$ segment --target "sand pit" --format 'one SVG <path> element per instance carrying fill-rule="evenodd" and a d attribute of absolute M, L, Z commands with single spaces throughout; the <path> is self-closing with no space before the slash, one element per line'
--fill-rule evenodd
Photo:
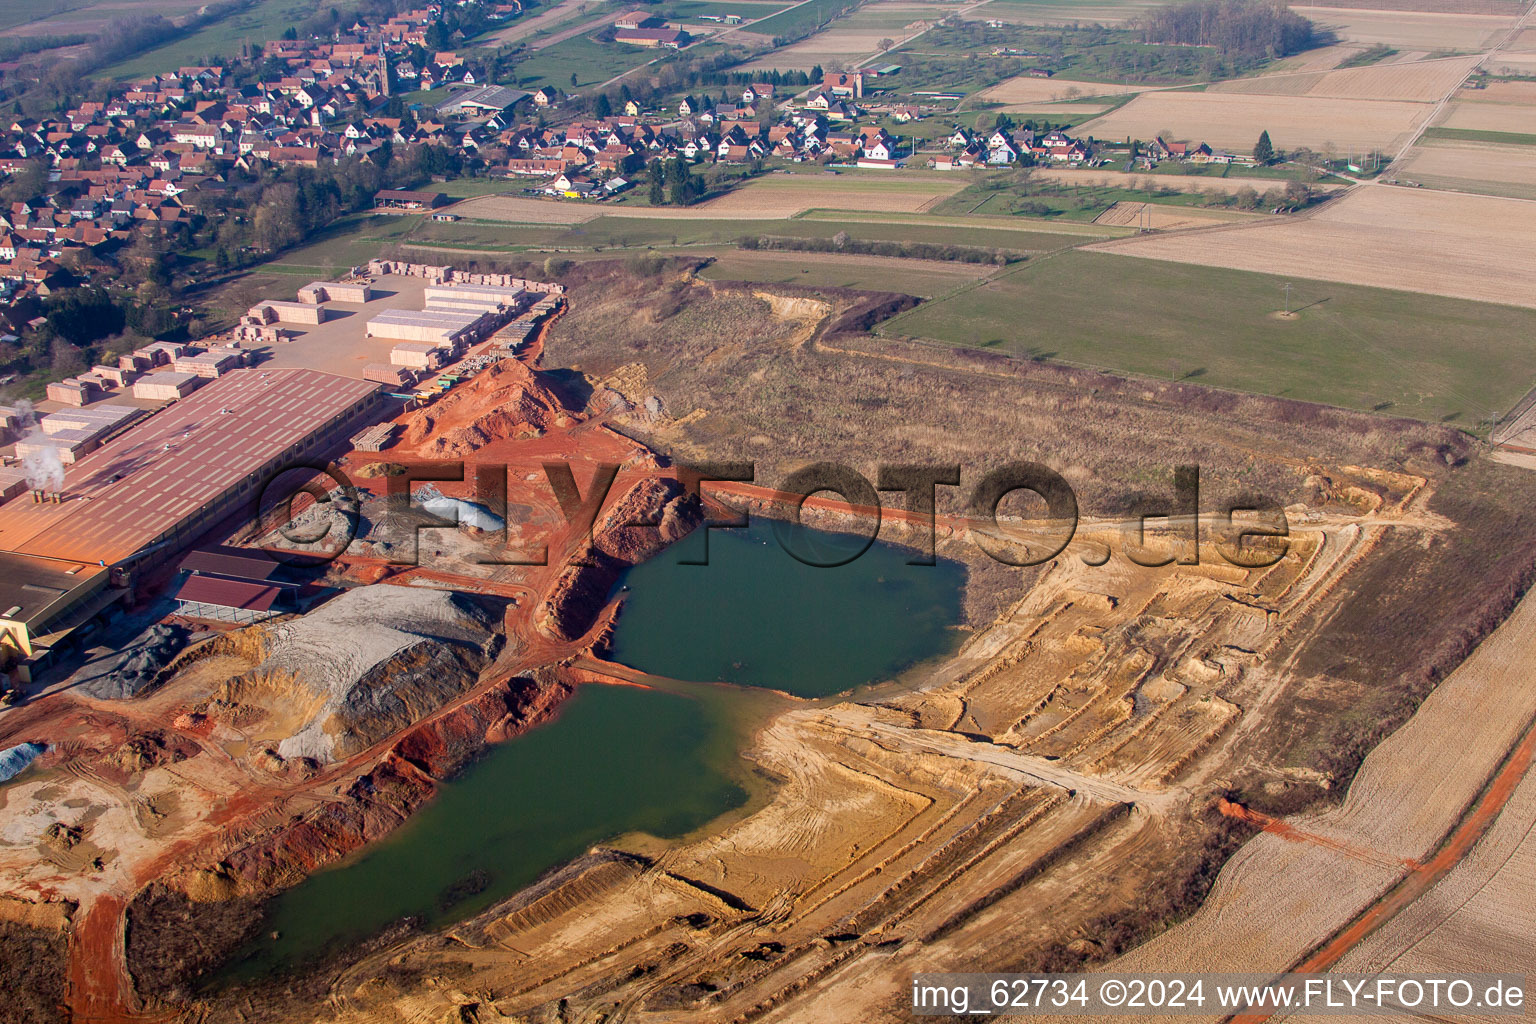
<path fill-rule="evenodd" d="M 1406 872 L 1401 858 L 1425 858 L 1454 826 L 1536 711 L 1536 692 L 1525 684 L 1523 668 L 1536 637 L 1536 602 L 1527 601 L 1427 698 L 1413 718 L 1368 756 L 1340 808 L 1287 823 L 1359 853 L 1342 856 L 1337 848 L 1265 834 L 1249 842 L 1222 871 L 1207 903 L 1189 920 L 1116 961 L 1109 969 L 1129 971 L 1277 971 L 1287 969 L 1318 943 L 1333 934 Z M 1447 729 L 1455 729 L 1459 740 L 1453 744 L 1438 741 Z M 1529 891 L 1529 875 L 1514 882 L 1517 890 Z"/>
<path fill-rule="evenodd" d="M 1400 49 L 1474 51 L 1484 49 L 1512 26 L 1515 19 L 1497 15 L 1316 7 L 1292 7 L 1295 12 L 1313 21 L 1318 28 L 1333 30 L 1341 41 L 1369 45 L 1383 44 Z"/>
<path fill-rule="evenodd" d="M 1021 75 L 985 89 L 978 94 L 978 98 L 990 102 L 1013 104 L 1053 102 L 1080 97 L 1103 96 L 1117 96 L 1142 92 L 1144 87 L 1073 80 L 1058 77 L 1044 79 Z"/>
<path fill-rule="evenodd" d="M 1432 112 L 1431 104 L 1396 101 L 1370 101 L 1304 97 L 1249 95 L 1213 92 L 1151 92 L 1140 95 L 1120 109 L 1078 126 L 1084 133 L 1104 138 L 1150 138 L 1169 130 L 1177 137 L 1203 140 L 1214 147 L 1245 151 L 1252 147 L 1259 130 L 1267 130 L 1278 148 L 1308 147 L 1320 150 L 1326 146 L 1388 149 L 1402 142 Z"/>
<path fill-rule="evenodd" d="M 1536 267 L 1536 205 L 1509 199 L 1377 185 L 1360 187 L 1311 216 L 1207 235 L 1196 248 L 1181 239 L 1144 236 L 1097 244 L 1091 248 L 1111 250 L 1121 254 L 1435 294 L 1536 308 L 1536 295 L 1530 288 L 1531 267 Z"/>
<path fill-rule="evenodd" d="M 1387 64 L 1338 70 L 1269 75 L 1220 83 L 1210 87 L 1209 92 L 1366 100 L 1396 100 L 1435 102 L 1459 84 L 1478 62 L 1478 57 L 1463 57 L 1398 64 Z"/>

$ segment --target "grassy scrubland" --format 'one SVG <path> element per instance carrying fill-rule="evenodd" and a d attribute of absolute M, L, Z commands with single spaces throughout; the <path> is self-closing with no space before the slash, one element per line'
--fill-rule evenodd
<path fill-rule="evenodd" d="M 1536 381 L 1536 353 L 1528 343 L 1536 329 L 1536 311 L 1404 292 L 1291 279 L 1294 320 L 1281 319 L 1285 280 L 1270 275 L 1169 263 L 1075 250 L 1030 263 L 988 283 L 919 307 L 882 324 L 885 333 L 1168 378 L 1191 379 L 1226 388 L 1474 426 L 1492 411 L 1508 409 Z"/>

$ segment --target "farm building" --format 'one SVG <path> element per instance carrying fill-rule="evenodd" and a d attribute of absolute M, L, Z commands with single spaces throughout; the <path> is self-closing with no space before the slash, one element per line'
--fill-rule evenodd
<path fill-rule="evenodd" d="M 133 394 L 134 398 L 165 401 L 172 401 L 186 396 L 202 384 L 206 378 L 192 372 L 160 371 L 141 378 L 133 385 Z"/>
<path fill-rule="evenodd" d="M 483 85 L 456 94 L 435 108 L 438 115 L 446 117 L 461 115 L 494 115 L 507 110 L 530 96 L 528 92 L 495 85 Z"/>
<path fill-rule="evenodd" d="M 446 198 L 442 193 L 396 189 L 379 191 L 373 199 L 377 210 L 415 212 L 432 209 L 444 204 Z"/>
<path fill-rule="evenodd" d="M 680 49 L 686 46 L 691 38 L 686 31 L 666 28 L 638 28 L 615 30 L 614 40 L 619 43 L 638 46 Z"/>

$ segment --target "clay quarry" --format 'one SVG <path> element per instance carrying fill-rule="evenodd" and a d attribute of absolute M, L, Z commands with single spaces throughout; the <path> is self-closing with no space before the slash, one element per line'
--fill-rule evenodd
<path fill-rule="evenodd" d="M 813 17 L 793 39 L 760 36 L 759 70 L 859 64 L 857 98 L 900 127 L 942 151 L 950 132 L 1038 116 L 1092 140 L 1126 140 L 1125 161 L 1045 155 L 1030 169 L 933 162 L 725 168 L 693 206 L 642 188 L 619 196 L 448 177 L 442 207 L 360 214 L 336 252 L 291 251 L 207 287 L 232 307 L 209 354 L 161 341 L 120 358 L 172 377 L 93 415 L 7 406 L 5 426 L 63 438 L 69 460 L 17 463 L 0 518 L 0 1024 L 877 1024 L 910 1020 L 913 975 L 941 972 L 1526 972 L 1532 941 L 1536 599 L 1536 405 L 1527 371 L 1536 248 L 1536 7 L 1507 0 L 1384 0 L 1382 8 L 1296 7 L 1328 33 L 1310 50 L 1203 79 L 1081 74 L 1014 47 L 963 56 L 964 80 L 882 97 L 905 60 L 940 79 L 934 27 L 1135 25 L 1145 4 L 871 2 Z M 499 37 L 600 46 L 564 22 L 579 6 L 517 22 Z M 1171 172 L 1137 153 L 1161 137 L 1204 142 L 1205 165 Z M 858 549 L 807 584 L 789 539 Z M 539 129 L 586 115 L 577 95 L 541 90 Z M 1246 159 L 1261 129 L 1298 158 Z M 749 66 L 724 63 L 698 88 L 718 92 Z M 988 489 L 1025 472 L 1061 487 Z M 1468 374 L 1468 331 L 1491 325 Z"/>

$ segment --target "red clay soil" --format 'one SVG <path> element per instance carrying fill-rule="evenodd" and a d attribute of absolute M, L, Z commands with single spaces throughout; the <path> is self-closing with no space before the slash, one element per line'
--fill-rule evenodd
<path fill-rule="evenodd" d="M 1528 770 L 1536 750 L 1536 727 L 1530 727 L 1493 778 L 1473 809 L 1427 862 L 1413 867 L 1397 885 L 1358 916 L 1333 937 L 1290 969 L 1291 973 L 1310 973 L 1327 971 L 1360 942 L 1420 897 L 1458 865 L 1489 829 Z M 1257 1013 L 1232 1016 L 1227 1019 L 1244 1024 L 1259 1024 L 1273 1015 Z"/>
<path fill-rule="evenodd" d="M 508 649 L 481 684 L 411 728 L 289 786 L 253 785 L 207 815 L 201 827 L 134 869 L 129 883 L 82 906 L 71 937 L 66 1003 L 76 1024 L 125 1024 L 170 1018 L 144 1009 L 126 969 L 125 906 L 140 886 L 199 867 L 248 833 L 254 841 L 220 858 L 247 891 L 292 879 L 391 830 L 436 790 L 436 780 L 472 755 L 481 744 L 503 740 L 549 717 L 577 679 L 547 680 L 529 690 L 522 675 L 585 653 L 611 629 L 618 601 L 603 604 L 583 634 L 564 641 L 532 628 L 531 615 L 570 559 L 593 543 L 589 529 L 574 529 L 563 517 L 541 466 L 549 461 L 569 464 L 585 499 L 599 463 L 622 466 L 602 507 L 608 510 L 641 481 L 662 476 L 648 450 L 595 421 L 576 421 L 523 363 L 506 360 L 424 409 L 402 415 L 407 437 L 426 444 L 399 444 L 382 459 L 454 458 L 465 462 L 465 482 L 438 484 L 446 494 L 470 495 L 478 466 L 509 467 L 507 500 L 530 506 L 551 524 L 548 565 L 528 569 L 520 586 L 498 583 L 430 567 L 390 567 L 378 559 L 345 557 L 336 570 L 359 581 L 409 584 L 414 578 L 470 592 L 492 592 L 519 599 L 507 612 Z M 150 698 L 104 705 L 64 692 L 7 713 L 4 732 L 35 731 L 56 736 L 81 734 L 77 720 L 90 719 L 88 731 L 118 738 L 153 726 L 228 759 L 208 737 L 207 723 L 194 721 L 175 700 Z M 323 807 L 275 835 L 260 823 L 264 815 L 309 795 L 322 796 Z M 533 426 L 545 431 L 541 437 L 517 438 L 516 432 Z M 385 480 L 358 480 L 358 485 L 383 490 Z"/>
<path fill-rule="evenodd" d="M 516 359 L 505 359 L 491 365 L 472 380 L 456 388 L 431 405 L 405 414 L 401 421 L 403 428 L 402 445 L 416 449 L 419 455 L 430 458 L 458 459 L 494 441 L 536 437 L 555 426 L 574 421 L 554 394 L 540 382 L 535 371 Z"/>

